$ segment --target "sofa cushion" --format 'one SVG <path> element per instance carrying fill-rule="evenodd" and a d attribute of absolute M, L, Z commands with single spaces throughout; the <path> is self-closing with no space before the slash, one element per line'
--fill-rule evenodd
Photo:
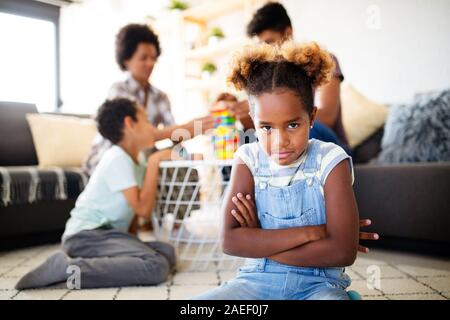
<path fill-rule="evenodd" d="M 439 162 L 450 161 L 450 90 L 443 91 L 426 94 L 417 95 L 413 102 L 409 104 L 395 105 L 391 106 L 389 115 L 384 129 L 385 131 L 382 141 L 382 150 L 376 162 L 383 163 L 424 162 Z"/>
<path fill-rule="evenodd" d="M 37 113 L 36 105 L 31 104 L 0 101 L 0 166 L 12 166 L 33 165 L 37 165 L 37 158 L 33 141 L 30 129 L 26 119 L 26 114 L 33 113 Z"/>
<path fill-rule="evenodd" d="M 38 158 L 39 167 L 51 167 L 55 166 L 68 167 L 81 167 L 91 148 L 93 140 L 97 132 L 95 121 L 91 119 L 82 119 L 78 117 L 61 115 L 41 114 L 28 114 L 27 119 L 31 129 L 32 135 Z"/>
<path fill-rule="evenodd" d="M 78 196 L 87 184 L 88 178 L 82 171 L 81 168 L 48 168 L 44 169 L 36 166 L 26 166 L 12 167 L 0 167 L 0 207 L 38 202 L 43 201 L 74 199 Z"/>
<path fill-rule="evenodd" d="M 341 95 L 342 107 L 342 119 L 350 147 L 355 148 L 372 135 L 381 127 L 384 125 L 388 114 L 388 110 L 386 106 L 369 100 L 349 84 L 347 83 L 342 85 Z"/>

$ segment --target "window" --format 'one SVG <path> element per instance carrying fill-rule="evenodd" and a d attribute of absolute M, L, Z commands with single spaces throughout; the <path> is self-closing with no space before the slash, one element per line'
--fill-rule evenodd
<path fill-rule="evenodd" d="M 59 105 L 59 66 L 58 33 L 59 7 L 32 1 L 2 1 L 0 8 L 0 54 L 0 100 L 31 103 L 35 104 L 40 112 L 47 111 L 55 111 Z"/>

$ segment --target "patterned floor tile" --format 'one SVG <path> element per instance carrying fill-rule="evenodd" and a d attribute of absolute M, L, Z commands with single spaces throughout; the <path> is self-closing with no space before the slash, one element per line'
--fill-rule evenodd
<path fill-rule="evenodd" d="M 450 291 L 450 277 L 435 277 L 433 278 L 418 278 L 419 281 L 422 282 L 436 290 L 440 292 L 446 292 Z"/>
<path fill-rule="evenodd" d="M 173 286 L 180 285 L 218 285 L 219 281 L 217 273 L 211 272 L 179 272 L 174 275 L 173 280 Z"/>
<path fill-rule="evenodd" d="M 428 294 L 406 294 L 392 295 L 388 295 L 387 298 L 391 300 L 447 300 L 446 298 L 441 296 L 441 295 L 434 293 L 430 293 Z"/>
<path fill-rule="evenodd" d="M 20 291 L 18 295 L 14 297 L 14 300 L 59 300 L 66 294 L 68 290 L 66 289 L 34 289 L 30 290 L 28 290 Z"/>
<path fill-rule="evenodd" d="M 20 267 L 15 267 L 10 269 L 9 271 L 4 273 L 3 276 L 3 277 L 14 278 L 20 278 L 24 275 L 30 271 L 30 268 L 25 266 L 18 266 Z"/>
<path fill-rule="evenodd" d="M 14 267 L 8 267 L 4 266 L 6 267 L 0 267 L 0 277 L 1 277 L 6 273 L 12 269 Z"/>
<path fill-rule="evenodd" d="M 0 259 L 0 267 L 5 268 L 11 267 L 15 267 L 23 263 L 27 260 L 27 258 L 22 256 L 6 255 L 8 256 L 1 256 Z"/>
<path fill-rule="evenodd" d="M 364 296 L 363 295 L 362 300 L 387 300 L 389 299 L 385 296 L 384 296 L 378 295 L 380 296 Z"/>
<path fill-rule="evenodd" d="M 178 272 L 172 274 L 166 282 L 156 287 L 134 287 L 68 291 L 64 283 L 42 289 L 17 292 L 14 287 L 19 277 L 36 267 L 43 262 L 52 254 L 60 249 L 59 244 L 50 245 L 4 252 L 0 252 L 0 299 L 62 299 L 159 299 L 187 299 L 211 289 L 215 288 L 218 284 L 235 277 L 238 266 L 232 268 L 224 267 L 220 271 L 220 266 L 214 264 L 204 272 L 187 272 L 177 266 Z M 364 300 L 383 299 L 450 299 L 450 262 L 444 259 L 375 249 L 368 254 L 360 254 L 354 265 L 346 269 L 353 281 L 350 290 L 356 290 L 362 295 Z M 366 273 L 367 267 L 372 265 L 379 266 L 381 274 L 381 292 L 376 290 L 369 290 L 366 279 L 370 275 Z M 146 237 L 151 240 L 151 234 Z"/>
<path fill-rule="evenodd" d="M 47 259 L 51 254 L 47 255 L 41 255 L 33 257 L 27 260 L 20 265 L 26 267 L 30 268 L 30 270 L 37 267 L 47 260 Z"/>
<path fill-rule="evenodd" d="M 357 291 L 360 295 L 365 296 L 378 296 L 383 294 L 377 290 L 372 288 L 368 286 L 368 284 L 366 280 L 353 280 L 348 290 L 353 290 Z"/>
<path fill-rule="evenodd" d="M 359 254 L 353 266 L 351 267 L 359 267 L 373 265 L 383 265 L 387 264 L 386 260 L 379 259 L 375 259 L 370 256 L 366 254 L 366 255 Z"/>
<path fill-rule="evenodd" d="M 217 272 L 217 267 L 216 263 L 212 262 L 205 262 L 195 263 L 191 261 L 178 261 L 176 268 L 177 272 Z"/>
<path fill-rule="evenodd" d="M 424 276 L 428 277 L 441 276 L 450 276 L 450 265 L 448 269 L 442 269 L 436 268 L 426 267 L 411 265 L 401 265 L 403 264 L 395 266 L 398 268 L 398 269 L 409 274 L 409 275 L 417 277 Z"/>
<path fill-rule="evenodd" d="M 17 278 L 7 278 L 4 277 L 0 278 L 0 289 L 5 290 L 13 290 L 18 280 Z"/>
<path fill-rule="evenodd" d="M 361 278 L 366 279 L 375 275 L 375 273 L 379 272 L 380 277 L 383 278 L 406 278 L 409 276 L 404 273 L 391 266 L 387 265 L 369 265 L 365 266 L 359 265 L 354 265 L 356 266 L 352 266 L 352 270 L 356 272 Z"/>
<path fill-rule="evenodd" d="M 0 290 L 0 300 L 9 300 L 13 298 L 18 292 L 17 290 Z"/>
<path fill-rule="evenodd" d="M 387 295 L 392 294 L 398 294 L 402 293 L 405 294 L 428 293 L 433 293 L 434 291 L 426 286 L 410 278 L 405 279 L 381 279 L 381 291 Z"/>

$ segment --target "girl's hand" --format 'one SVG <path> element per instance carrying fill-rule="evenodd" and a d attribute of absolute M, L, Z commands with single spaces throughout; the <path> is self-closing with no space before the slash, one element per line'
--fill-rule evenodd
<path fill-rule="evenodd" d="M 359 235 L 359 240 L 377 240 L 379 239 L 379 235 L 376 233 L 360 232 Z M 362 227 L 366 227 L 371 225 L 371 220 L 367 219 L 364 219 L 360 220 L 360 228 Z M 365 253 L 368 253 L 369 251 L 370 250 L 366 247 L 361 245 L 358 246 L 358 251 Z"/>
<path fill-rule="evenodd" d="M 238 210 L 232 209 L 231 213 L 236 220 L 240 223 L 241 227 L 258 228 L 260 227 L 259 220 L 255 208 L 255 204 L 250 195 L 246 195 L 245 198 L 242 193 L 238 193 L 237 195 L 232 198 L 233 203 L 234 203 Z"/>

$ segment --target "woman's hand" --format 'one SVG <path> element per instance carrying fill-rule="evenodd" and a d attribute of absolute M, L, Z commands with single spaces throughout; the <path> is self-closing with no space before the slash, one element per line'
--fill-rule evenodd
<path fill-rule="evenodd" d="M 359 234 L 359 240 L 377 240 L 379 239 L 379 235 L 377 233 L 361 232 Z M 360 228 L 362 227 L 366 227 L 371 225 L 371 220 L 367 219 L 364 219 L 360 220 Z M 359 252 L 368 253 L 369 251 L 369 249 L 367 247 L 360 245 L 358 246 L 358 250 Z"/>
<path fill-rule="evenodd" d="M 212 115 L 208 115 L 203 117 L 194 119 L 187 123 L 187 128 L 191 134 L 191 137 L 195 137 L 193 136 L 200 134 L 204 134 L 209 130 L 213 129 L 214 127 L 215 120 L 213 116 Z"/>
<path fill-rule="evenodd" d="M 241 193 L 239 193 L 231 199 L 238 210 L 232 209 L 231 213 L 236 220 L 240 223 L 241 227 L 258 228 L 260 227 L 260 225 L 255 208 L 255 204 L 250 195 L 245 196 Z"/>
<path fill-rule="evenodd" d="M 250 110 L 248 101 L 244 100 L 245 101 L 237 102 L 229 106 L 228 109 L 238 120 L 240 120 L 244 118 L 248 118 L 250 116 L 249 112 Z"/>
<path fill-rule="evenodd" d="M 253 120 L 251 119 L 250 112 L 249 104 L 247 100 L 243 100 L 245 101 L 238 102 L 228 107 L 228 110 L 241 122 L 245 129 L 255 128 L 254 127 Z"/>

